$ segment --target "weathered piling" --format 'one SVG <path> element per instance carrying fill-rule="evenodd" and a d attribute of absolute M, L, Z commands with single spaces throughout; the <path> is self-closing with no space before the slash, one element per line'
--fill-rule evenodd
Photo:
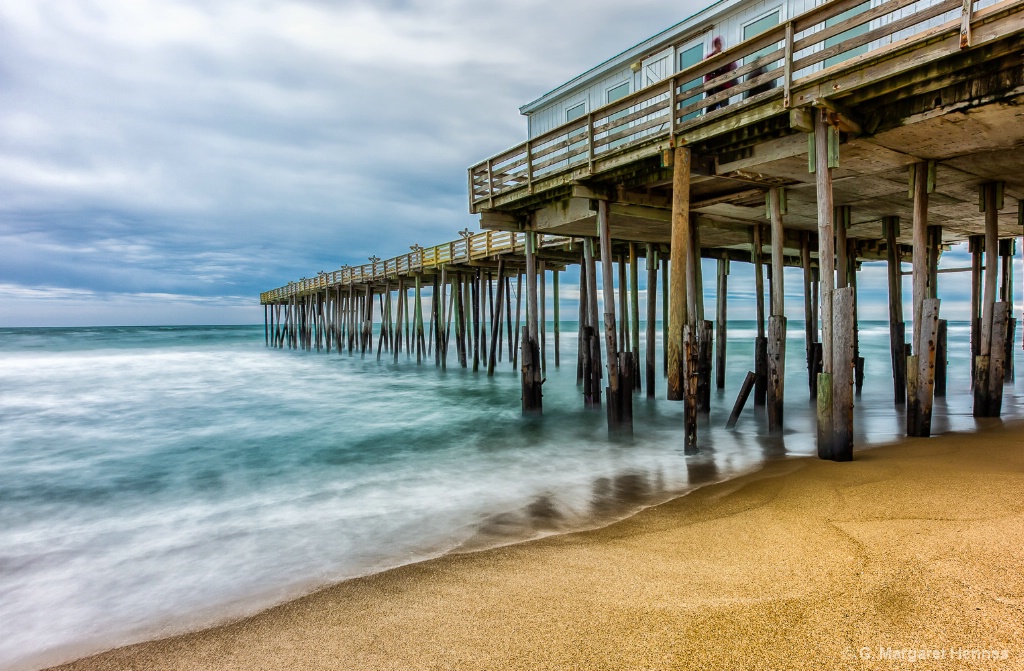
<path fill-rule="evenodd" d="M 767 408 L 768 428 L 770 433 L 781 433 L 783 429 L 786 334 L 787 320 L 785 314 L 785 305 L 783 243 L 784 239 L 783 220 L 783 206 L 784 190 L 773 186 L 768 193 L 771 235 L 772 298 L 767 347 Z"/>
<path fill-rule="evenodd" d="M 487 367 L 487 376 L 493 376 L 495 371 L 497 354 L 501 351 L 498 339 L 501 332 L 502 322 L 501 308 L 504 297 L 504 290 L 505 284 L 504 279 L 505 259 L 499 257 L 497 273 L 497 304 L 499 309 L 496 311 L 492 309 L 492 319 L 491 342 Z"/>
<path fill-rule="evenodd" d="M 591 395 L 591 404 L 598 407 L 601 403 L 601 393 L 604 366 L 602 362 L 601 347 L 601 333 L 598 303 L 596 262 L 594 256 L 593 239 L 584 239 L 584 258 L 586 266 L 588 307 L 589 347 L 590 378 L 592 382 Z M 609 358 L 612 352 L 608 352 Z"/>
<path fill-rule="evenodd" d="M 915 376 L 915 395 L 908 398 L 907 417 L 907 432 L 909 436 L 926 437 L 930 435 L 932 406 L 934 394 L 935 350 L 938 322 L 939 300 L 930 298 L 931 264 L 933 254 L 929 253 L 928 236 L 928 196 L 930 189 L 929 163 L 922 162 L 911 166 L 911 174 L 913 201 L 913 272 L 914 332 L 913 348 L 917 370 Z"/>
<path fill-rule="evenodd" d="M 598 225 L 602 264 L 602 280 L 604 315 L 604 328 L 607 356 L 608 385 L 606 389 L 608 427 L 610 431 L 632 431 L 632 418 L 626 416 L 624 398 L 630 397 L 623 388 L 620 369 L 621 353 L 618 349 L 616 329 L 615 300 L 613 281 L 613 262 L 608 214 L 608 203 L 604 200 L 598 200 Z"/>
<path fill-rule="evenodd" d="M 687 260 L 689 256 L 690 230 L 689 202 L 690 198 L 690 150 L 685 147 L 675 147 L 673 154 L 672 218 L 670 254 L 671 273 L 670 282 L 665 288 L 669 304 L 668 317 L 668 333 L 665 343 L 668 377 L 667 394 L 668 400 L 684 400 L 684 378 L 683 328 L 687 321 Z"/>
<path fill-rule="evenodd" d="M 811 252 L 811 232 L 801 232 L 801 263 L 803 271 L 805 343 L 805 354 L 808 373 L 808 386 L 811 400 L 815 400 L 817 374 L 816 365 L 817 359 L 815 355 L 817 349 L 815 345 L 817 341 L 817 314 L 816 305 L 813 301 L 814 283 L 810 252 Z"/>
<path fill-rule="evenodd" d="M 522 391 L 523 389 L 522 404 L 524 414 L 535 413 L 539 414 L 542 410 L 542 375 L 540 358 L 538 321 L 539 317 L 538 304 L 538 278 L 536 256 L 536 234 L 531 232 L 526 234 L 525 249 L 527 289 L 527 327 L 524 331 L 523 340 Z"/>
<path fill-rule="evenodd" d="M 658 268 L 657 252 L 653 244 L 647 244 L 646 249 L 647 287 L 645 347 L 646 397 L 651 400 L 655 397 L 656 333 L 657 288 Z"/>
<path fill-rule="evenodd" d="M 641 389 L 641 378 L 639 362 L 640 332 L 639 284 L 638 280 L 639 274 L 637 244 L 631 241 L 629 245 L 629 277 L 631 318 L 630 322 L 631 332 L 632 370 L 631 385 L 634 393 L 639 393 Z"/>
<path fill-rule="evenodd" d="M 819 292 L 821 323 L 822 369 L 817 382 L 817 436 L 818 454 L 819 458 L 840 460 L 844 456 L 834 449 L 832 390 L 833 358 L 833 322 L 832 305 L 835 280 L 832 179 L 830 152 L 830 133 L 837 132 L 831 126 L 825 109 L 814 109 L 814 156 L 811 162 L 815 169 L 818 219 L 819 259 Z"/>
<path fill-rule="evenodd" d="M 886 241 L 888 281 L 888 303 L 890 346 L 895 404 L 900 405 L 905 404 L 907 396 L 906 381 L 907 368 L 905 334 L 905 323 L 903 315 L 902 275 L 901 250 L 896 240 L 899 233 L 899 217 L 886 217 L 883 221 L 883 235 Z"/>
<path fill-rule="evenodd" d="M 767 342 L 765 327 L 765 312 L 763 266 L 763 247 L 762 230 L 760 225 L 755 224 L 752 228 L 752 261 L 754 268 L 756 334 L 754 353 L 754 369 L 757 376 L 754 393 L 754 407 L 765 405 L 767 398 L 768 379 Z"/>
<path fill-rule="evenodd" d="M 729 260 L 724 254 L 717 262 L 716 328 L 716 346 L 715 359 L 716 389 L 725 389 L 727 349 L 727 307 Z"/>
<path fill-rule="evenodd" d="M 980 340 L 980 351 L 976 359 L 976 372 L 974 382 L 974 404 L 973 413 L 975 417 L 997 417 L 1001 414 L 1002 388 L 1004 381 L 1006 323 L 1008 310 L 1005 302 L 997 302 L 997 282 L 999 269 L 998 212 L 1002 205 L 1003 184 L 992 182 L 981 186 L 981 201 L 985 216 L 984 259 L 984 286 Z"/>
<path fill-rule="evenodd" d="M 560 365 L 560 312 L 559 289 L 559 270 L 555 268 L 552 272 L 553 312 L 554 364 L 557 369 Z"/>

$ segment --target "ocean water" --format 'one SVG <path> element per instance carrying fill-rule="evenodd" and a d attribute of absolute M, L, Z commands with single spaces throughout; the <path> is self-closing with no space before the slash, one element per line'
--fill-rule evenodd
<path fill-rule="evenodd" d="M 735 431 L 723 429 L 743 375 L 753 365 L 753 323 L 730 324 L 727 389 L 712 392 L 712 411 L 700 428 L 700 455 L 684 457 L 681 445 L 681 404 L 664 400 L 665 380 L 658 374 L 658 400 L 635 397 L 634 438 L 609 440 L 603 412 L 586 411 L 575 383 L 575 322 L 562 324 L 562 368 L 554 369 L 550 324 L 544 417 L 525 420 L 520 414 L 519 377 L 506 359 L 493 378 L 459 368 L 450 355 L 448 370 L 384 357 L 267 349 L 260 327 L 0 329 L 0 670 L 37 668 L 116 646 L 204 626 L 257 611 L 329 583 L 454 551 L 465 551 L 603 524 L 700 486 L 750 471 L 767 460 L 814 454 L 813 408 L 809 402 L 801 323 L 792 321 L 788 351 L 786 434 L 766 437 L 764 412 L 749 404 Z M 863 448 L 902 437 L 905 415 L 892 404 L 887 325 L 867 322 L 860 329 L 867 379 L 856 409 L 857 446 Z M 950 323 L 950 395 L 936 401 L 933 432 L 972 430 L 967 324 Z M 1024 398 L 1016 384 L 1008 384 L 1003 418 L 1023 417 Z"/>

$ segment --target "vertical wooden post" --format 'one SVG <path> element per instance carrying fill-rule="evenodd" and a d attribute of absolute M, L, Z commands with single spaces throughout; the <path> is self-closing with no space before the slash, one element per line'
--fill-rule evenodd
<path fill-rule="evenodd" d="M 937 325 L 935 343 L 936 350 L 934 368 L 933 395 L 937 397 L 946 397 L 947 359 L 946 345 L 948 332 L 946 320 L 939 319 Z M 942 227 L 929 225 L 927 234 L 928 238 L 928 298 L 938 299 L 938 264 L 941 253 Z"/>
<path fill-rule="evenodd" d="M 725 380 L 727 353 L 727 305 L 729 265 L 729 258 L 724 254 L 717 261 L 716 333 L 716 389 L 725 389 Z"/>
<path fill-rule="evenodd" d="M 669 259 L 664 259 L 661 263 L 662 308 L 662 338 L 663 346 L 662 369 L 662 374 L 667 380 L 668 376 L 668 355 L 667 348 L 669 328 Z M 659 260 L 663 257 L 659 256 Z"/>
<path fill-rule="evenodd" d="M 552 269 L 553 310 L 554 364 L 557 369 L 560 365 L 560 312 L 559 289 L 559 269 Z"/>
<path fill-rule="evenodd" d="M 852 286 L 834 290 L 833 297 L 834 318 L 833 343 L 834 366 L 832 375 L 833 419 L 833 430 L 832 459 L 836 461 L 852 461 L 853 445 L 853 394 L 854 372 L 854 341 L 853 332 L 854 310 L 854 294 Z"/>
<path fill-rule="evenodd" d="M 592 393 L 591 404 L 598 407 L 601 403 L 601 380 L 603 376 L 603 367 L 601 353 L 599 322 L 596 263 L 594 256 L 593 239 L 584 239 L 587 282 L 587 288 L 589 328 L 589 358 L 591 367 L 590 374 L 592 385 Z M 610 351 L 607 356 L 611 357 L 612 353 Z"/>
<path fill-rule="evenodd" d="M 539 332 L 539 340 L 541 371 L 542 377 L 546 375 L 546 284 L 546 270 L 544 260 L 537 261 L 538 271 L 539 291 L 538 310 Z M 539 236 L 535 234 L 535 242 L 539 244 Z"/>
<path fill-rule="evenodd" d="M 520 331 L 522 320 L 521 314 L 522 308 L 522 292 L 523 274 L 517 270 L 516 301 L 515 318 L 514 322 L 515 326 L 515 333 L 513 342 L 517 344 L 512 350 L 511 359 L 513 369 L 519 368 L 520 336 Z M 510 333 L 510 339 L 513 338 Z"/>
<path fill-rule="evenodd" d="M 883 234 L 886 240 L 887 254 L 890 350 L 894 388 L 894 403 L 898 405 L 905 404 L 907 395 L 906 384 L 906 362 L 905 323 L 903 318 L 902 275 L 901 249 L 897 241 L 899 233 L 899 217 L 884 217 L 883 222 Z"/>
<path fill-rule="evenodd" d="M 542 412 L 542 377 L 538 342 L 539 334 L 538 284 L 536 254 L 536 234 L 529 231 L 526 235 L 525 248 L 527 284 L 527 314 L 528 320 L 522 342 L 522 355 L 523 359 L 522 372 L 522 408 L 524 414 Z"/>
<path fill-rule="evenodd" d="M 635 393 L 639 393 L 641 389 L 640 378 L 639 353 L 640 333 L 639 314 L 638 259 L 637 246 L 635 242 L 629 242 L 629 253 L 630 275 L 629 279 L 631 312 L 631 348 L 633 356 L 633 368 L 632 386 Z"/>
<path fill-rule="evenodd" d="M 584 365 L 585 343 L 587 343 L 585 329 L 589 320 L 588 309 L 589 305 L 587 295 L 586 265 L 581 252 L 580 263 L 580 274 L 578 308 L 577 356 L 577 375 L 576 382 L 577 386 L 584 383 Z M 585 388 L 584 393 L 585 398 L 589 396 Z"/>
<path fill-rule="evenodd" d="M 914 396 L 908 398 L 907 416 L 908 436 L 929 437 L 934 392 L 936 343 L 937 339 L 939 302 L 931 296 L 930 281 L 933 275 L 931 265 L 938 261 L 929 250 L 928 231 L 928 163 L 921 162 L 912 166 L 914 206 L 913 213 L 913 272 L 914 328 L 913 353 L 916 367 Z"/>
<path fill-rule="evenodd" d="M 417 364 L 421 364 L 425 352 L 424 341 L 424 329 L 422 309 L 422 298 L 421 296 L 422 282 L 421 274 L 417 273 L 415 277 L 414 296 L 414 329 L 415 335 Z"/>
<path fill-rule="evenodd" d="M 500 350 L 500 346 L 498 340 L 502 325 L 502 312 L 501 307 L 503 303 L 505 282 L 504 277 L 505 256 L 500 256 L 498 261 L 497 278 L 497 311 L 492 309 L 492 319 L 491 342 L 487 367 L 487 374 L 489 377 L 494 375 L 497 354 Z"/>
<path fill-rule="evenodd" d="M 982 275 L 984 236 L 969 236 L 969 250 L 971 254 L 971 369 L 972 390 L 977 376 L 977 359 L 981 352 L 981 309 Z"/>
<path fill-rule="evenodd" d="M 657 285 L 658 269 L 657 253 L 653 244 L 648 243 L 646 247 L 647 289 L 645 346 L 646 368 L 646 398 L 655 398 L 656 334 Z"/>
<path fill-rule="evenodd" d="M 619 332 L 618 340 L 623 351 L 628 350 L 629 346 L 630 332 L 630 323 L 629 300 L 630 291 L 627 282 L 627 257 L 621 254 L 618 258 L 618 290 L 617 294 L 618 302 L 618 313 L 621 317 L 618 323 Z"/>
<path fill-rule="evenodd" d="M 997 304 L 996 299 L 999 268 L 998 217 L 1000 184 L 989 183 L 982 186 L 982 200 L 985 218 L 984 257 L 984 290 L 982 305 L 980 352 L 977 358 L 973 413 L 975 417 L 998 417 L 1001 413 L 1001 407 L 1005 352 L 999 350 L 1005 347 L 1005 332 L 1006 310 L 1005 303 L 1000 303 L 1000 324 L 996 323 Z"/>
<path fill-rule="evenodd" d="M 832 170 L 829 166 L 829 126 L 826 109 L 814 109 L 813 113 L 815 121 L 814 138 L 815 155 L 814 160 L 816 181 L 819 251 L 819 293 L 821 320 L 822 370 L 817 381 L 818 400 L 817 411 L 817 427 L 818 457 L 826 459 L 835 459 L 839 456 L 834 448 L 832 392 L 833 357 L 833 320 L 832 307 L 835 278 L 832 179 Z"/>
<path fill-rule="evenodd" d="M 669 284 L 666 288 L 669 303 L 668 324 L 668 336 L 665 343 L 668 374 L 668 400 L 682 400 L 684 396 L 683 326 L 688 322 L 686 295 L 687 291 L 687 261 L 689 257 L 690 233 L 689 203 L 690 199 L 690 149 L 677 146 L 674 151 L 671 242 L 670 251 L 671 275 Z"/>
<path fill-rule="evenodd" d="M 754 395 L 754 407 L 765 405 L 767 398 L 768 377 L 767 362 L 767 341 L 765 329 L 765 313 L 763 267 L 763 247 L 762 230 L 760 224 L 755 224 L 752 233 L 752 261 L 754 265 L 755 281 L 755 315 L 757 331 L 754 352 L 755 357 L 754 366 L 756 377 Z"/>
<path fill-rule="evenodd" d="M 598 225 L 600 240 L 603 281 L 604 313 L 604 328 L 607 354 L 608 386 L 606 390 L 608 426 L 610 431 L 632 430 L 631 418 L 624 417 L 623 406 L 623 396 L 619 365 L 619 353 L 616 334 L 615 298 L 613 282 L 613 262 L 608 215 L 608 203 L 604 200 L 598 200 Z"/>
<path fill-rule="evenodd" d="M 815 344 L 817 340 L 817 310 L 812 298 L 813 284 L 813 270 L 811 265 L 810 248 L 811 232 L 801 232 L 801 263 L 803 270 L 805 343 L 805 350 L 808 375 L 808 382 L 811 401 L 816 398 L 816 369 Z"/>
<path fill-rule="evenodd" d="M 1013 310 L 1014 300 L 1012 263 L 1015 252 L 1016 238 L 1000 240 L 1000 253 L 1002 262 L 999 301 L 1007 303 L 1006 351 L 1005 357 L 1004 382 L 1009 384 L 1015 377 L 1013 351 L 1014 336 L 1016 323 Z"/>
<path fill-rule="evenodd" d="M 786 337 L 787 319 L 785 315 L 784 267 L 783 250 L 784 233 L 782 220 L 781 193 L 779 187 L 774 187 L 769 190 L 771 229 L 771 257 L 773 289 L 768 341 L 767 345 L 768 381 L 767 402 L 768 428 L 770 433 L 781 433 L 783 428 Z"/>

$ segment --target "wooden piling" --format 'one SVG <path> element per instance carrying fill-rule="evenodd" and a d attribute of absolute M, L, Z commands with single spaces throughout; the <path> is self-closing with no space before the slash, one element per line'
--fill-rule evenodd
<path fill-rule="evenodd" d="M 756 373 L 752 371 L 748 371 L 741 385 L 740 390 L 725 427 L 729 429 L 734 428 L 752 390 L 756 380 Z"/>
<path fill-rule="evenodd" d="M 727 305 L 729 265 L 729 259 L 724 254 L 717 262 L 717 286 L 716 309 L 716 354 L 715 359 L 716 389 L 725 389 L 727 350 Z"/>
<path fill-rule="evenodd" d="M 938 322 L 936 338 L 936 351 L 935 370 L 934 393 L 934 397 L 945 397 L 947 392 L 948 360 L 947 348 L 948 342 L 948 327 L 947 320 L 941 319 Z"/>
<path fill-rule="evenodd" d="M 555 269 L 552 272 L 553 310 L 554 364 L 557 369 L 560 365 L 560 311 L 559 288 L 559 270 Z"/>
<path fill-rule="evenodd" d="M 623 406 L 623 395 L 619 366 L 619 352 L 617 342 L 615 306 L 615 296 L 613 282 L 613 262 L 608 214 L 608 203 L 604 200 L 598 200 L 598 226 L 601 251 L 604 306 L 604 329 L 607 355 L 608 385 L 606 389 L 608 428 L 612 431 L 632 431 L 631 418 L 624 417 Z"/>
<path fill-rule="evenodd" d="M 666 287 L 669 302 L 668 321 L 668 335 L 665 342 L 668 376 L 668 400 L 682 400 L 684 396 L 684 377 L 683 328 L 687 321 L 687 261 L 689 257 L 690 235 L 690 218 L 689 213 L 690 191 L 690 149 L 677 146 L 674 150 L 671 241 L 670 252 L 671 274 L 670 283 Z"/>
<path fill-rule="evenodd" d="M 940 300 L 928 298 L 923 300 L 920 326 L 915 325 L 915 332 L 920 332 L 919 340 L 915 342 L 916 355 L 908 358 L 908 362 L 912 360 L 916 367 L 914 375 L 914 395 L 908 398 L 907 415 L 908 435 L 916 437 L 930 437 L 932 410 L 934 394 L 935 372 Z"/>
<path fill-rule="evenodd" d="M 968 241 L 971 258 L 971 334 L 970 338 L 971 348 L 971 378 L 972 390 L 977 377 L 976 361 L 981 352 L 981 322 L 982 268 L 983 264 L 982 255 L 984 247 L 984 236 L 970 236 Z"/>
<path fill-rule="evenodd" d="M 785 315 L 784 265 L 783 250 L 784 234 L 782 217 L 781 194 L 779 188 L 774 187 L 769 190 L 769 205 L 771 225 L 771 252 L 772 284 L 773 288 L 767 347 L 767 402 L 768 428 L 770 433 L 781 433 L 783 429 L 786 335 L 787 319 Z"/>
<path fill-rule="evenodd" d="M 526 235 L 525 247 L 527 290 L 527 327 L 524 331 L 522 346 L 523 365 L 522 370 L 522 408 L 524 414 L 538 413 L 542 412 L 542 386 L 543 382 L 541 369 L 539 339 L 538 277 L 536 257 L 536 234 L 529 231 Z"/>
<path fill-rule="evenodd" d="M 629 246 L 629 275 L 631 318 L 630 322 L 631 330 L 631 348 L 633 359 L 631 385 L 634 392 L 639 393 L 641 388 L 639 358 L 640 338 L 639 309 L 638 262 L 637 243 L 630 241 Z"/>
<path fill-rule="evenodd" d="M 597 406 L 601 405 L 601 394 L 603 374 L 603 368 L 601 350 L 601 330 L 599 325 L 600 317 L 598 306 L 597 279 L 596 264 L 594 254 L 594 239 L 584 239 L 584 260 L 586 265 L 588 308 L 590 334 L 589 338 L 590 352 L 589 358 L 591 367 L 590 375 L 593 383 L 591 400 L 593 405 Z"/>
<path fill-rule="evenodd" d="M 503 256 L 498 259 L 497 280 L 497 304 L 499 309 L 495 312 L 492 308 L 492 319 L 491 342 L 487 367 L 487 374 L 489 377 L 494 375 L 496 364 L 496 358 L 500 348 L 498 342 L 498 338 L 501 331 L 502 321 L 501 307 L 504 297 L 504 276 L 505 260 Z"/>
<path fill-rule="evenodd" d="M 816 395 L 815 344 L 817 340 L 817 316 L 816 307 L 812 301 L 813 283 L 813 271 L 811 266 L 810 245 L 811 232 L 801 232 L 801 263 L 803 271 L 804 304 L 805 354 L 808 373 L 808 384 L 811 401 L 815 399 Z"/>
<path fill-rule="evenodd" d="M 538 309 L 539 333 L 538 339 L 540 351 L 541 371 L 542 376 L 546 376 L 546 363 L 547 359 L 546 350 L 546 282 L 546 275 L 545 262 L 542 260 L 537 261 L 538 270 L 539 292 Z M 535 244 L 539 244 L 540 238 L 540 234 L 535 234 Z"/>
<path fill-rule="evenodd" d="M 757 332 L 754 351 L 755 358 L 754 369 L 757 376 L 754 393 L 754 407 L 765 405 L 767 398 L 768 374 L 767 340 L 765 329 L 765 312 L 763 266 L 763 247 L 762 230 L 760 224 L 754 224 L 752 232 L 752 262 L 754 266 L 755 294 L 755 315 Z"/>
<path fill-rule="evenodd" d="M 714 323 L 709 320 L 700 320 L 697 325 L 697 391 L 696 403 L 698 412 L 706 414 L 710 411 L 711 385 L 714 338 Z"/>
<path fill-rule="evenodd" d="M 993 347 L 993 341 L 995 334 L 994 323 L 999 266 L 998 261 L 998 227 L 997 186 L 994 182 L 982 185 L 982 201 L 985 212 L 984 263 L 984 290 L 982 302 L 982 310 L 979 363 L 981 357 L 988 357 L 985 367 L 978 365 L 975 380 L 974 417 L 998 416 L 999 412 L 994 403 L 993 391 L 997 386 L 1001 391 L 1002 377 L 995 384 L 992 379 L 994 375 L 1003 373 L 1003 369 L 997 360 L 1003 360 L 1003 354 L 997 355 Z"/>
<path fill-rule="evenodd" d="M 832 296 L 835 282 L 833 212 L 832 175 L 829 165 L 829 146 L 828 135 L 830 131 L 826 109 L 813 109 L 815 125 L 814 135 L 816 191 L 817 197 L 819 265 L 819 291 L 821 322 L 822 370 L 818 377 L 817 437 L 818 441 L 818 457 L 828 459 L 835 459 L 832 408 L 833 334 Z"/>
<path fill-rule="evenodd" d="M 650 399 L 655 398 L 656 332 L 657 288 L 658 268 L 657 252 L 653 244 L 647 244 L 645 262 L 647 270 L 647 305 L 645 341 L 646 375 L 646 396 Z"/>
<path fill-rule="evenodd" d="M 906 362 L 905 323 L 903 317 L 902 274 L 901 252 L 897 239 L 899 232 L 899 217 L 885 217 L 883 221 L 883 232 L 886 242 L 887 251 L 889 332 L 894 391 L 894 404 L 899 405 L 906 403 L 907 393 L 906 384 L 907 366 Z"/>

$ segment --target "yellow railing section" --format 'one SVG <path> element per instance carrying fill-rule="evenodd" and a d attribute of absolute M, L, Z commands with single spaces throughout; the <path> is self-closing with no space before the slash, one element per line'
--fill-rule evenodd
<path fill-rule="evenodd" d="M 486 231 L 472 234 L 464 234 L 462 238 L 431 247 L 423 248 L 416 246 L 410 253 L 384 260 L 376 260 L 357 266 L 346 266 L 334 271 L 321 273 L 312 278 L 305 278 L 260 294 L 261 304 L 271 304 L 285 301 L 296 295 L 304 295 L 340 286 L 349 286 L 396 279 L 449 265 L 456 265 L 489 258 L 497 255 L 523 253 L 527 234 L 504 231 Z M 571 238 L 560 236 L 538 235 L 538 248 L 555 248 L 562 247 L 571 242 Z"/>

